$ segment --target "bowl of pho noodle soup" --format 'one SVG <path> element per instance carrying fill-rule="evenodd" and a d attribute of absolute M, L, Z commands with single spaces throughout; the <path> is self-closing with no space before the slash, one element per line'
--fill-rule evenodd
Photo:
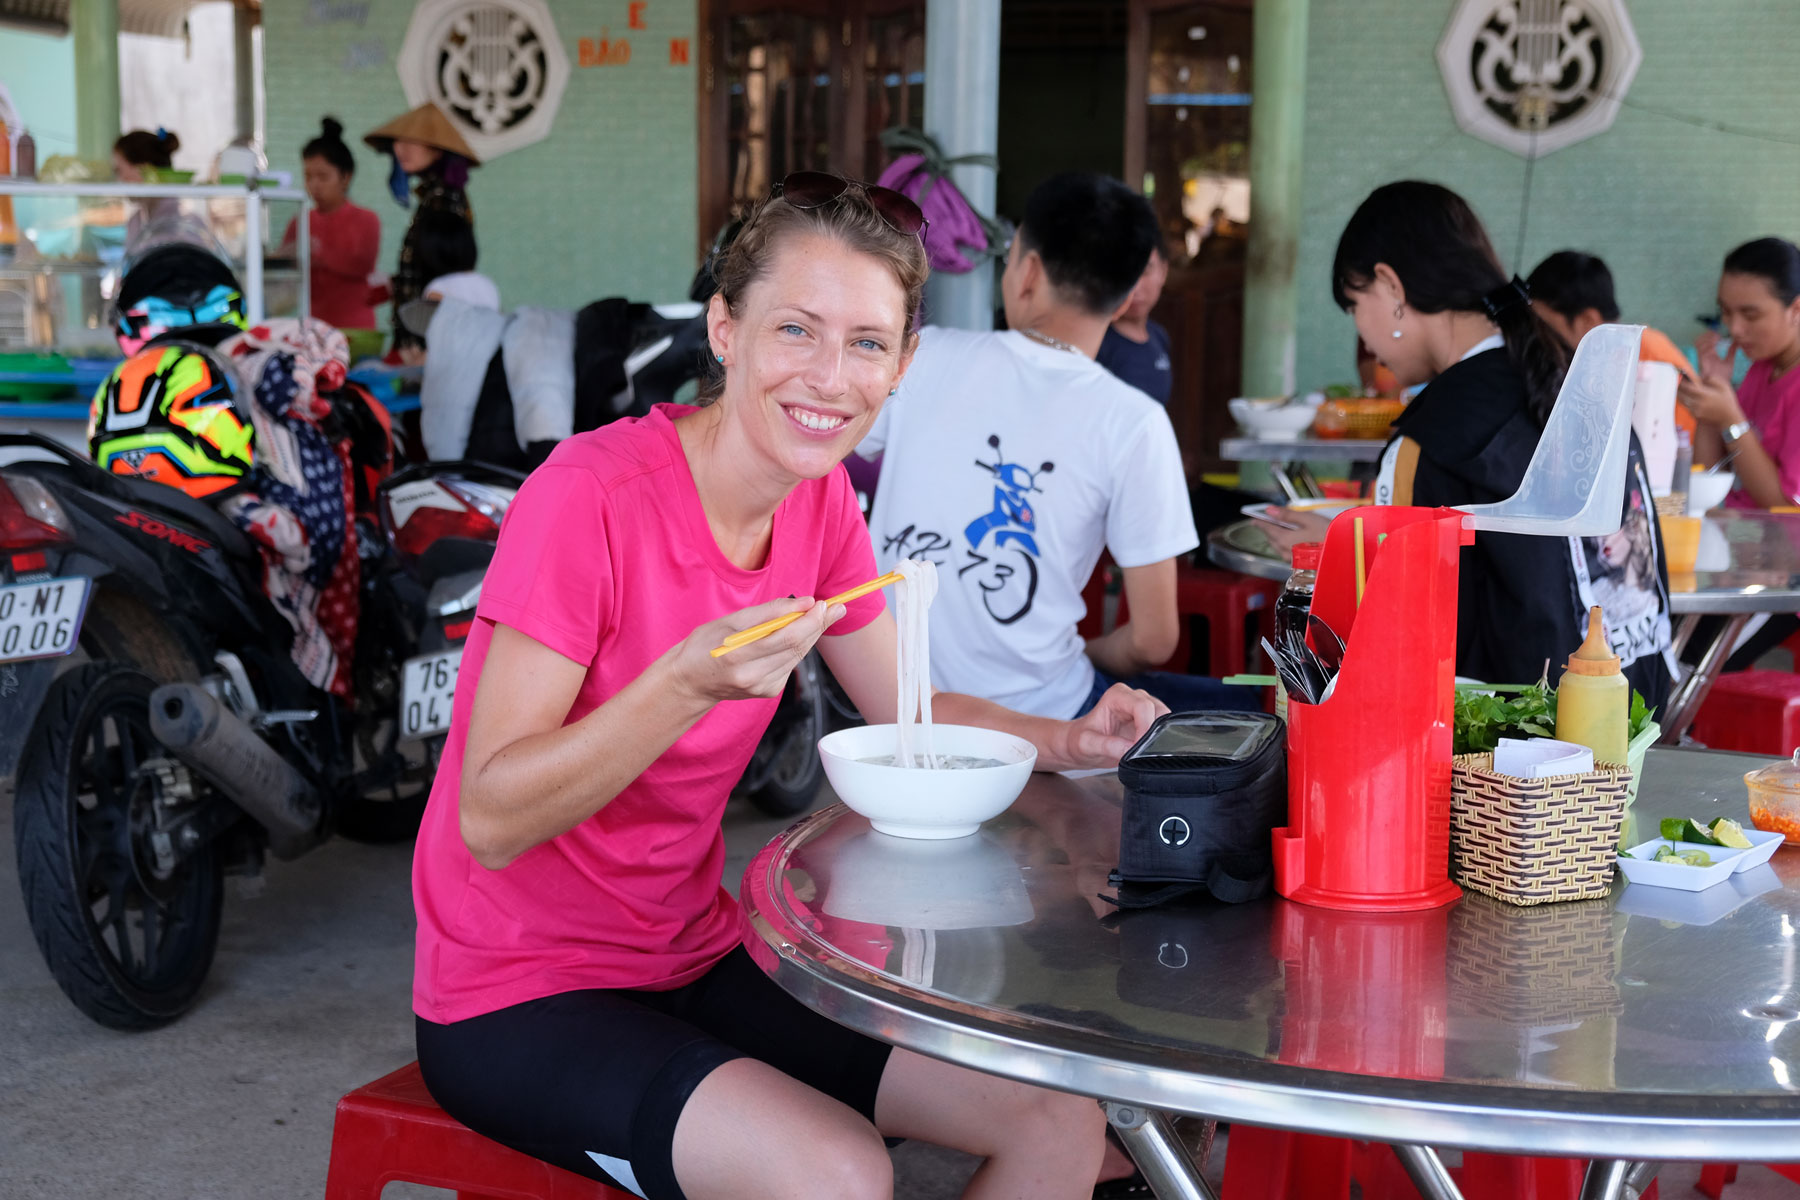
<path fill-rule="evenodd" d="M 942 839 L 972 835 L 983 821 L 1005 810 L 1022 790 L 1036 761 L 1035 747 L 1011 734 L 968 726 L 934 724 L 931 713 L 929 607 L 938 587 L 934 564 L 905 560 L 898 568 L 904 578 L 893 586 L 897 628 L 898 702 L 896 723 L 841 730 L 821 739 L 819 750 L 826 774 L 838 796 L 853 810 L 869 818 L 877 832 L 909 838 Z"/>

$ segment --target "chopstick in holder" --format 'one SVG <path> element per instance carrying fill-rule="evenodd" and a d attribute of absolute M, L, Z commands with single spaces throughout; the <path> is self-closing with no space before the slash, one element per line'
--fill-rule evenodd
<path fill-rule="evenodd" d="M 715 658 L 740 647 L 762 639 L 784 628 L 804 615 L 804 610 L 778 617 L 729 635 L 710 653 Z M 861 584 L 825 601 L 826 605 L 844 604 L 897 582 L 903 578 L 900 572 L 895 571 Z"/>
<path fill-rule="evenodd" d="M 1359 608 L 1364 593 L 1366 577 L 1366 564 L 1364 538 L 1364 519 L 1360 516 L 1353 518 L 1354 546 L 1355 592 L 1356 603 Z"/>

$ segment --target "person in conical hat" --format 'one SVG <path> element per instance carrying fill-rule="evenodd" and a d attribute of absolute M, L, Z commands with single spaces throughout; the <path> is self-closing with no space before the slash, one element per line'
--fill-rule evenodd
<path fill-rule="evenodd" d="M 365 143 L 394 160 L 389 184 L 397 202 L 407 207 L 409 178 L 416 180 L 412 190 L 419 203 L 401 246 L 399 262 L 390 284 L 393 318 L 393 349 L 403 356 L 422 347 L 421 340 L 401 323 L 397 314 L 404 305 L 422 296 L 426 282 L 443 275 L 474 270 L 477 258 L 472 215 L 465 188 L 469 169 L 480 162 L 450 117 L 436 105 L 428 102 L 390 121 L 364 136 Z"/>

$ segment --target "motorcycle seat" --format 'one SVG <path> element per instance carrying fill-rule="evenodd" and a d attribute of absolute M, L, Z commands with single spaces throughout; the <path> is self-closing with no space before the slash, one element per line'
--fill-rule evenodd
<path fill-rule="evenodd" d="M 250 560 L 258 557 L 254 545 L 238 528 L 209 505 L 167 485 L 125 476 L 110 476 L 120 498 L 166 517 L 211 540 L 229 557 Z"/>

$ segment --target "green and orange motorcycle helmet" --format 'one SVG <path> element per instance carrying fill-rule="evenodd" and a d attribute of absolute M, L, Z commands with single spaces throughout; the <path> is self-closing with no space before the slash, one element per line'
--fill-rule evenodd
<path fill-rule="evenodd" d="M 90 410 L 88 440 L 93 462 L 110 473 L 144 478 L 176 488 L 197 499 L 211 498 L 243 481 L 254 463 L 254 430 L 247 407 L 239 404 L 237 376 L 219 353 L 193 342 L 158 341 L 137 351 L 117 366 L 96 392 Z"/>

